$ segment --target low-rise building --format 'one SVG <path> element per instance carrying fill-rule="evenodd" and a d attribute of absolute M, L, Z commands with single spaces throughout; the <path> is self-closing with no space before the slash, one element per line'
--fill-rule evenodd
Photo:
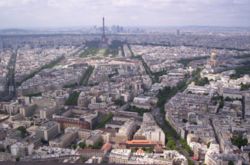
<path fill-rule="evenodd" d="M 157 125 L 153 117 L 150 113 L 144 113 L 143 117 L 143 121 L 141 126 L 139 130 L 135 133 L 134 138 L 135 139 L 144 139 L 149 140 L 153 142 L 156 142 L 162 145 L 165 145 L 165 135 L 161 128 Z"/>
<path fill-rule="evenodd" d="M 137 126 L 134 120 L 129 120 L 125 122 L 119 129 L 117 134 L 116 135 L 115 140 L 116 138 L 116 143 L 119 143 L 124 142 L 131 139 L 137 128 Z"/>
<path fill-rule="evenodd" d="M 64 134 L 58 138 L 53 140 L 49 141 L 49 145 L 52 147 L 56 147 L 63 148 L 68 147 L 77 137 L 77 133 L 66 133 Z"/>
<path fill-rule="evenodd" d="M 56 122 L 52 121 L 47 122 L 45 123 L 36 130 L 36 135 L 40 137 L 42 137 L 40 138 L 46 141 L 48 141 L 54 138 L 61 132 L 60 128 L 60 124 Z"/>
<path fill-rule="evenodd" d="M 110 154 L 109 157 L 109 163 L 123 164 L 127 164 L 130 158 L 132 153 L 130 149 L 113 149 Z"/>

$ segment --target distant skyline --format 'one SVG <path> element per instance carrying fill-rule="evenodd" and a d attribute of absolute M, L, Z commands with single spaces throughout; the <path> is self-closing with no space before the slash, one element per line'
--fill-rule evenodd
<path fill-rule="evenodd" d="M 53 28 L 60 27 L 71 27 L 94 26 L 94 25 L 101 26 L 101 20 L 103 16 L 105 16 L 107 26 L 115 25 L 128 26 L 156 26 L 160 27 L 175 26 L 188 26 L 192 25 L 199 26 L 213 26 L 236 27 L 250 27 L 250 0 L 0 0 L 0 28 L 38 28 L 49 27 Z"/>

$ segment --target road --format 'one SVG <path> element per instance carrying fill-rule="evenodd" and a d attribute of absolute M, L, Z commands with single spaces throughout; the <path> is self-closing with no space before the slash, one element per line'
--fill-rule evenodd
<path fill-rule="evenodd" d="M 187 158 L 190 158 L 188 159 L 192 160 L 192 156 L 190 156 L 190 155 L 186 150 L 182 149 L 182 145 L 180 143 L 180 137 L 178 135 L 173 135 L 173 130 L 172 130 L 171 126 L 168 125 L 165 121 L 165 116 L 160 112 L 160 108 L 154 108 L 151 112 L 155 119 L 157 123 L 162 129 L 165 133 L 172 132 L 169 134 L 174 136 L 171 137 L 173 137 L 176 143 L 176 149 Z M 199 162 L 198 161 L 194 161 L 193 160 L 194 164 L 199 164 Z"/>
<path fill-rule="evenodd" d="M 7 69 L 8 67 L 8 73 L 6 77 L 6 80 L 5 91 L 0 94 L 0 101 L 8 101 L 12 99 L 14 96 L 15 98 L 16 93 L 15 76 L 15 69 L 17 54 L 18 49 L 15 49 L 11 56 L 9 63 Z"/>
<path fill-rule="evenodd" d="M 155 108 L 151 111 L 152 113 L 152 114 L 154 117 L 158 125 L 162 128 L 164 132 L 171 132 L 172 130 L 172 128 L 165 123 L 165 116 L 160 112 L 160 108 Z M 173 137 L 177 140 L 178 137 L 176 136 Z"/>

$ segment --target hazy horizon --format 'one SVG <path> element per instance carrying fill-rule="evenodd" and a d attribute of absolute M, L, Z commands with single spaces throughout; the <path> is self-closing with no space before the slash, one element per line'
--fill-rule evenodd
<path fill-rule="evenodd" d="M 249 29 L 250 31 L 250 26 L 219 26 L 213 25 L 215 26 L 203 25 L 194 25 L 176 26 L 145 26 L 141 25 L 133 26 L 124 26 L 117 24 L 113 24 L 111 25 L 106 25 L 107 28 L 114 26 L 121 26 L 127 28 L 136 28 L 155 29 L 176 29 L 195 28 L 200 29 L 207 28 L 216 29 L 216 28 L 235 29 Z M 0 30 L 58 30 L 68 29 L 75 30 L 86 28 L 91 28 L 95 27 L 100 28 L 102 27 L 101 23 L 97 25 L 91 25 L 73 26 L 42 26 L 24 27 L 26 26 L 20 27 L 13 27 L 1 28 L 0 26 Z"/>
<path fill-rule="evenodd" d="M 176 27 L 199 26 L 222 27 L 250 27 L 250 0 L 177 0 L 96 0 L 0 0 L 0 29 L 9 29 L 15 28 L 19 29 L 40 28 L 72 28 L 81 27 L 100 26 L 102 17 L 105 16 L 107 26 L 117 25 L 133 27 Z"/>

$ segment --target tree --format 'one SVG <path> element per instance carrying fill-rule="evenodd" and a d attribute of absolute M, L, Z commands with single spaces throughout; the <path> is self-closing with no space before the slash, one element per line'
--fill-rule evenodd
<path fill-rule="evenodd" d="M 44 145 L 48 145 L 50 143 L 42 138 L 41 141 L 42 144 Z"/>
<path fill-rule="evenodd" d="M 88 160 L 87 158 L 82 155 L 80 157 L 80 161 L 84 163 L 84 162 Z"/>
<path fill-rule="evenodd" d="M 187 123 L 189 121 L 186 119 L 182 119 L 183 124 L 184 123 Z"/>
<path fill-rule="evenodd" d="M 236 79 L 241 77 L 246 74 L 249 74 L 250 72 L 250 67 L 249 62 L 245 61 L 247 62 L 246 65 L 242 66 L 239 67 L 235 69 L 236 73 L 231 75 L 230 78 L 232 79 Z"/>
<path fill-rule="evenodd" d="M 233 145 L 239 146 L 237 147 L 240 148 L 243 146 L 247 145 L 248 144 L 248 140 L 242 137 L 244 136 L 240 135 L 238 136 L 234 136 L 231 140 Z"/>
<path fill-rule="evenodd" d="M 241 83 L 241 90 L 244 91 L 242 90 L 246 90 L 250 89 L 250 84 L 245 84 Z"/>
<path fill-rule="evenodd" d="M 141 116 L 143 116 L 143 114 L 149 112 L 150 110 L 142 108 L 139 108 L 135 106 L 128 106 L 130 107 L 126 110 L 132 112 L 136 112 Z"/>
<path fill-rule="evenodd" d="M 76 144 L 72 144 L 71 147 L 71 148 L 76 149 L 77 147 L 77 145 Z"/>
<path fill-rule="evenodd" d="M 153 153 L 154 149 L 153 147 L 143 147 L 142 150 L 143 150 L 147 153 Z"/>
<path fill-rule="evenodd" d="M 25 127 L 21 126 L 16 129 L 21 133 L 21 137 L 24 138 L 28 133 Z"/>
<path fill-rule="evenodd" d="M 171 137 L 168 138 L 167 147 L 173 150 L 177 149 L 176 148 L 176 144 L 173 138 Z"/>
<path fill-rule="evenodd" d="M 209 84 L 209 81 L 207 77 L 203 78 L 198 78 L 194 80 L 195 84 L 196 85 L 201 86 L 205 86 L 203 85 Z"/>
<path fill-rule="evenodd" d="M 228 164 L 229 165 L 234 165 L 234 162 L 233 161 L 229 161 Z"/>
<path fill-rule="evenodd" d="M 80 92 L 75 91 L 70 94 L 68 99 L 66 100 L 65 105 L 77 105 L 79 94 L 80 96 Z"/>
<path fill-rule="evenodd" d="M 5 149 L 4 148 L 0 148 L 0 152 L 5 152 Z"/>
<path fill-rule="evenodd" d="M 208 142 L 207 147 L 208 149 L 210 146 L 211 142 Z"/>
<path fill-rule="evenodd" d="M 96 127 L 96 129 L 101 128 L 103 128 L 106 124 L 107 123 L 113 118 L 113 114 L 111 112 L 107 114 L 104 114 L 106 115 L 102 117 L 100 121 Z"/>
<path fill-rule="evenodd" d="M 83 142 L 81 142 L 77 145 L 81 148 L 84 149 L 86 146 L 87 145 Z"/>
<path fill-rule="evenodd" d="M 137 152 L 136 151 L 136 148 L 132 148 L 131 151 L 133 153 Z"/>
<path fill-rule="evenodd" d="M 16 157 L 16 162 L 19 162 L 20 161 L 20 157 Z"/>
<path fill-rule="evenodd" d="M 188 152 L 190 156 L 193 155 L 193 151 L 192 150 L 185 140 L 183 138 L 182 140 L 181 138 L 180 143 L 183 149 L 186 149 L 184 150 Z"/>
<path fill-rule="evenodd" d="M 225 101 L 232 101 L 234 100 L 229 97 L 227 97 L 226 96 Z"/>
<path fill-rule="evenodd" d="M 122 99 L 118 99 L 114 101 L 115 105 L 121 106 L 125 104 L 125 103 Z"/>
<path fill-rule="evenodd" d="M 188 165 L 194 165 L 194 162 L 192 160 L 188 159 Z"/>
<path fill-rule="evenodd" d="M 100 149 L 103 145 L 103 140 L 102 139 L 100 140 L 96 143 L 94 144 L 92 148 L 95 149 Z"/>

